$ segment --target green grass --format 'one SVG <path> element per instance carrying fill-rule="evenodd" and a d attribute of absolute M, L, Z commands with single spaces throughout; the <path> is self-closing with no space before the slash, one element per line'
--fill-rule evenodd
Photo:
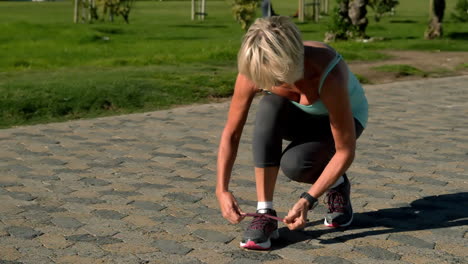
<path fill-rule="evenodd" d="M 243 32 L 233 19 L 227 1 L 207 1 L 208 16 L 205 22 L 190 21 L 190 1 L 153 1 L 137 2 L 130 16 L 131 23 L 127 25 L 120 18 L 114 23 L 72 24 L 72 1 L 42 2 L 10 2 L 0 1 L 0 10 L 9 10 L 0 16 L 0 127 L 29 124 L 162 109 L 176 105 L 206 102 L 213 97 L 223 97 L 231 95 L 236 73 L 236 56 Z M 370 20 L 367 32 L 370 36 L 381 37 L 386 40 L 367 43 L 350 41 L 331 43 L 348 61 L 359 60 L 383 60 L 388 57 L 380 52 L 386 49 L 399 50 L 451 51 L 467 51 L 468 44 L 458 36 L 465 36 L 460 29 L 466 25 L 451 21 L 449 15 L 443 26 L 447 37 L 432 41 L 423 40 L 423 36 L 428 16 L 427 0 L 402 1 L 394 17 L 385 16 L 379 24 L 373 21 L 371 11 L 368 16 Z M 324 15 L 319 23 L 298 23 L 305 40 L 322 40 L 330 17 Z M 275 1 L 274 6 L 276 11 L 283 15 L 291 15 L 297 10 L 297 1 Z M 447 13 L 454 5 L 453 1 L 448 1 Z"/>
<path fill-rule="evenodd" d="M 456 69 L 468 69 L 468 63 L 463 63 L 461 64 L 456 67 Z"/>
<path fill-rule="evenodd" d="M 410 76 L 415 75 L 424 76 L 424 77 L 428 76 L 428 73 L 409 65 L 401 64 L 396 64 L 392 65 L 383 65 L 375 67 L 373 69 L 384 72 L 389 72 L 394 73 L 398 76 Z"/>
<path fill-rule="evenodd" d="M 372 82 L 367 78 L 361 75 L 355 73 L 355 75 L 358 80 L 361 84 L 371 84 Z"/>

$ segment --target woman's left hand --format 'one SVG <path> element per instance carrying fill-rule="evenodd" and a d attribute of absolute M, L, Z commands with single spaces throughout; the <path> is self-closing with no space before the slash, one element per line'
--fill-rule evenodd
<path fill-rule="evenodd" d="M 304 199 L 300 199 L 293 207 L 289 212 L 287 216 L 284 218 L 284 222 L 290 230 L 295 230 L 304 228 L 306 225 L 307 220 L 308 206 L 304 201 Z"/>

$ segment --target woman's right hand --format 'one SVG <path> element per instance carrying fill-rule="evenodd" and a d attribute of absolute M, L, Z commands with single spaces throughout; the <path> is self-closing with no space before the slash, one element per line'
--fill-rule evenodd
<path fill-rule="evenodd" d="M 231 192 L 227 191 L 222 191 L 224 192 L 217 192 L 217 196 L 220 207 L 222 214 L 223 217 L 233 224 L 236 224 L 240 222 L 244 219 L 243 213 L 239 207 L 239 206 L 235 198 Z"/>

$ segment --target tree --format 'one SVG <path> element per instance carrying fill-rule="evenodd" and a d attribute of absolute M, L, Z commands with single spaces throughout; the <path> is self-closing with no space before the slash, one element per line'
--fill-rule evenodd
<path fill-rule="evenodd" d="M 340 39 L 345 40 L 351 38 L 365 38 L 366 36 L 365 31 L 367 27 L 368 21 L 366 17 L 367 12 L 366 7 L 368 0 L 337 0 L 337 6 L 333 11 L 331 18 L 331 22 L 329 25 L 328 31 L 325 35 L 325 42 L 328 42 Z"/>
<path fill-rule="evenodd" d="M 456 5 L 455 8 L 455 12 L 452 13 L 452 18 L 457 21 L 460 22 L 468 22 L 468 0 L 458 0 Z"/>
<path fill-rule="evenodd" d="M 369 5 L 373 10 L 375 15 L 374 16 L 375 22 L 379 22 L 382 16 L 386 13 L 392 12 L 393 9 L 394 11 L 395 6 L 399 4 L 399 0 L 369 0 Z"/>
<path fill-rule="evenodd" d="M 442 37 L 443 33 L 442 27 L 442 23 L 444 15 L 445 7 L 446 5 L 445 0 L 431 0 L 431 7 L 432 5 L 431 12 L 432 12 L 430 21 L 429 22 L 428 27 L 425 33 L 425 38 L 428 39 L 433 39 Z"/>
<path fill-rule="evenodd" d="M 232 11 L 236 20 L 240 23 L 243 30 L 247 30 L 252 23 L 254 23 L 256 10 L 261 0 L 233 0 L 232 3 Z"/>
<path fill-rule="evenodd" d="M 355 32 L 357 33 L 357 37 L 363 38 L 367 35 L 364 34 L 368 24 L 368 20 L 366 17 L 367 11 L 366 7 L 368 3 L 368 0 L 352 0 L 349 4 L 349 9 L 348 13 L 352 24 L 355 28 Z"/>
<path fill-rule="evenodd" d="M 135 0 L 75 0 L 75 23 L 79 21 L 86 22 L 90 22 L 98 20 L 102 20 L 103 21 L 107 20 L 113 23 L 115 16 L 122 16 L 125 22 L 129 24 L 129 15 Z"/>

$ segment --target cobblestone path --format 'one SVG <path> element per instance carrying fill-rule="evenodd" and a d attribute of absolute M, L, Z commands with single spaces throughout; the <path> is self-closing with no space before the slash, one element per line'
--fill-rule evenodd
<path fill-rule="evenodd" d="M 328 229 L 321 225 L 325 208 L 322 203 L 309 217 L 310 225 L 303 231 L 292 232 L 281 226 L 281 238 L 269 252 L 246 251 L 239 248 L 239 240 L 247 221 L 237 225 L 228 224 L 220 215 L 214 193 L 217 144 L 225 121 L 228 103 L 189 106 L 165 111 L 24 127 L 0 130 L 0 263 L 129 263 L 386 263 L 468 263 L 468 76 L 364 86 L 370 102 L 370 117 L 368 126 L 358 143 L 357 157 L 349 172 L 355 215 L 354 225 L 347 229 Z M 250 146 L 253 115 L 251 113 L 241 144 L 231 186 L 244 211 L 254 211 L 256 202 Z M 308 186 L 288 181 L 280 175 L 275 198 L 278 212 L 282 218 Z"/>

